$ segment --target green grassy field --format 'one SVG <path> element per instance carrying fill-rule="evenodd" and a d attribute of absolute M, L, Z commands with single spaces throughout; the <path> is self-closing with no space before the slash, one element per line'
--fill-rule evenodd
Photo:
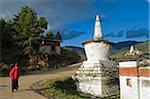
<path fill-rule="evenodd" d="M 50 80 L 44 83 L 42 86 L 44 90 L 43 89 L 40 93 L 45 96 L 49 98 L 50 99 L 91 99 L 91 97 L 86 97 L 80 96 L 79 92 L 77 92 L 75 82 L 71 77 L 62 77 L 64 78 L 53 79 L 55 80 Z M 114 98 L 111 97 L 101 98 L 93 98 L 96 99 L 120 99 L 120 98 L 116 96 L 116 98 L 112 97 Z"/>
<path fill-rule="evenodd" d="M 47 82 L 43 84 L 44 89 L 46 89 L 41 93 L 45 96 L 50 98 L 48 99 L 91 99 L 87 97 L 81 97 L 79 94 L 76 90 L 75 81 L 73 80 L 69 77 L 63 77 L 65 78 L 61 78 L 48 81 Z"/>

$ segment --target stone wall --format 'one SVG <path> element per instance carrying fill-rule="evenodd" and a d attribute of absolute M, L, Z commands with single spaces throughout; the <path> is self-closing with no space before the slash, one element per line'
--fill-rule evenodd
<path fill-rule="evenodd" d="M 116 95 L 119 95 L 119 79 L 118 78 L 104 77 L 102 79 L 102 94 L 104 97 Z"/>

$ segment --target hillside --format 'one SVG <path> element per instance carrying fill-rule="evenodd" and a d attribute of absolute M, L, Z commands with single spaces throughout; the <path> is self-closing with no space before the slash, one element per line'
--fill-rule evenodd
<path fill-rule="evenodd" d="M 128 49 L 130 47 L 128 46 L 135 45 L 143 42 L 131 41 L 126 41 L 122 42 L 115 43 L 111 46 L 113 46 L 113 49 L 117 50 L 124 49 Z"/>
<path fill-rule="evenodd" d="M 84 49 L 82 47 L 70 46 L 65 46 L 65 47 L 73 50 L 77 53 L 80 54 L 84 53 Z"/>
<path fill-rule="evenodd" d="M 150 53 L 150 40 L 146 40 L 148 41 L 145 41 L 142 43 L 135 45 L 136 48 L 141 51 L 145 53 Z"/>
<path fill-rule="evenodd" d="M 131 43 L 129 42 L 128 46 L 125 45 L 121 48 L 119 49 L 121 50 L 117 50 L 113 48 L 113 49 L 110 54 L 110 58 L 117 58 L 121 56 L 128 51 L 130 46 L 133 45 L 134 45 L 135 48 L 141 51 L 146 54 L 147 52 L 149 54 L 150 53 L 149 48 L 150 41 L 149 40 L 142 42 L 138 42 L 133 44 L 133 42 Z M 116 47 L 118 44 L 119 48 L 120 46 L 119 42 L 117 45 L 116 43 Z M 114 47 L 114 46 L 113 45 L 113 47 Z"/>

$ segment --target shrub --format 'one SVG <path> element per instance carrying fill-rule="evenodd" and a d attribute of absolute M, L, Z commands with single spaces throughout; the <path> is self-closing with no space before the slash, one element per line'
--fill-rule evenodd
<path fill-rule="evenodd" d="M 0 71 L 1 76 L 8 76 L 9 72 L 10 71 L 6 68 L 2 68 Z"/>

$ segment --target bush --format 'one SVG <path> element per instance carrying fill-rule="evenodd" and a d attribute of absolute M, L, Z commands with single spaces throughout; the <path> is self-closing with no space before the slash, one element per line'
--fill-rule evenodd
<path fill-rule="evenodd" d="M 6 68 L 2 68 L 0 71 L 1 76 L 8 76 L 9 74 L 9 70 Z"/>
<path fill-rule="evenodd" d="M 9 72 L 11 69 L 13 65 L 14 67 L 14 64 L 7 64 L 9 65 L 5 64 L 1 63 L 3 64 L 0 64 L 0 73 L 1 75 L 0 76 L 9 76 Z M 26 70 L 27 70 L 26 67 L 27 66 L 24 66 L 20 65 L 21 73 L 21 74 L 25 74 Z"/>
<path fill-rule="evenodd" d="M 0 66 L 0 73 L 1 75 L 0 76 L 8 76 L 9 71 L 10 69 L 8 65 L 7 64 L 1 63 Z"/>
<path fill-rule="evenodd" d="M 27 71 L 27 70 L 26 66 L 22 66 L 21 69 L 21 75 L 24 75 Z"/>

